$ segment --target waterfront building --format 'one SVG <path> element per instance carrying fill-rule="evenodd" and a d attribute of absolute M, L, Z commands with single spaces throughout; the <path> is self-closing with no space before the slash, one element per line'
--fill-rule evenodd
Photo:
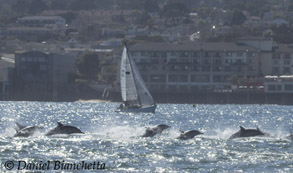
<path fill-rule="evenodd" d="M 74 71 L 74 66 L 76 59 L 74 56 L 63 55 L 52 53 L 48 53 L 36 51 L 28 51 L 26 52 L 20 52 L 15 54 L 15 89 L 16 95 L 28 99 L 34 99 L 43 100 L 53 99 L 57 98 L 68 85 L 69 81 L 69 77 Z"/>
<path fill-rule="evenodd" d="M 148 85 L 151 91 L 180 92 L 194 92 L 203 90 L 224 89 L 231 89 L 231 83 L 229 79 L 233 74 L 243 78 L 254 77 L 259 77 L 259 72 L 260 52 L 255 48 L 246 45 L 229 42 L 186 42 L 184 43 L 150 43 L 136 44 L 130 48 L 131 54 L 138 66 L 144 80 Z"/>
<path fill-rule="evenodd" d="M 223 91 L 239 89 L 240 85 L 243 88 L 247 87 L 254 88 L 263 88 L 263 78 L 267 75 L 292 75 L 293 51 L 288 45 L 274 43 L 271 38 L 242 38 L 235 42 L 194 42 L 172 43 L 143 43 L 130 46 L 131 54 L 137 65 L 144 79 L 151 91 L 166 92 L 201 92 L 202 90 L 215 91 Z M 237 82 L 233 81 L 232 76 L 242 80 Z M 253 85 L 245 86 L 248 83 L 253 83 L 250 81 L 257 81 Z"/>

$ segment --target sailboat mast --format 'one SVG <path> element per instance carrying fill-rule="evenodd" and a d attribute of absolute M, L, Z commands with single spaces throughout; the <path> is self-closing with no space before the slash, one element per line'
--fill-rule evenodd
<path fill-rule="evenodd" d="M 133 70 L 134 72 L 133 68 L 132 64 L 133 64 L 131 57 L 130 57 L 126 43 L 124 45 L 126 49 L 127 56 L 128 60 L 130 63 L 130 67 L 132 72 L 132 76 L 133 80 L 135 81 L 134 76 Z M 135 83 L 134 81 L 136 89 L 137 93 L 138 101 L 141 106 L 142 104 L 141 105 L 140 95 L 138 94 L 138 90 L 136 82 Z"/>

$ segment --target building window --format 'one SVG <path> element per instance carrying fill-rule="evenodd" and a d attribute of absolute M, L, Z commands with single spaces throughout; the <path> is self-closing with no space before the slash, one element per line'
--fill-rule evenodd
<path fill-rule="evenodd" d="M 27 57 L 27 62 L 32 62 L 32 57 Z"/>
<path fill-rule="evenodd" d="M 178 80 L 178 76 L 176 75 L 169 75 L 168 81 L 171 82 L 177 82 Z"/>
<path fill-rule="evenodd" d="M 199 66 L 192 66 L 191 70 L 192 68 L 192 71 L 199 71 L 200 67 L 199 69 Z"/>
<path fill-rule="evenodd" d="M 208 75 L 191 75 L 191 82 L 209 82 L 210 80 L 210 76 Z"/>
<path fill-rule="evenodd" d="M 177 91 L 177 86 L 175 85 L 169 85 L 168 88 L 169 91 Z"/>
<path fill-rule="evenodd" d="M 187 58 L 182 58 L 181 61 L 181 63 L 189 63 L 189 59 Z"/>
<path fill-rule="evenodd" d="M 248 70 L 251 71 L 255 71 L 256 67 L 255 69 L 255 66 L 248 66 Z"/>
<path fill-rule="evenodd" d="M 225 59 L 225 63 L 228 64 L 232 64 L 232 59 Z"/>
<path fill-rule="evenodd" d="M 38 60 L 40 62 L 45 62 L 49 60 L 44 57 L 39 57 Z"/>
<path fill-rule="evenodd" d="M 280 72 L 280 68 L 278 67 L 273 67 L 272 72 L 274 74 L 279 74 Z"/>
<path fill-rule="evenodd" d="M 153 58 L 151 58 L 150 61 L 152 64 L 159 64 L 159 59 Z"/>
<path fill-rule="evenodd" d="M 278 65 L 279 64 L 279 60 L 273 60 L 273 64 L 276 65 Z"/>
<path fill-rule="evenodd" d="M 216 72 L 220 72 L 222 68 L 221 66 L 215 66 L 214 68 L 213 66 L 213 71 Z"/>
<path fill-rule="evenodd" d="M 288 74 L 290 73 L 290 67 L 284 67 L 283 72 L 283 73 Z"/>
<path fill-rule="evenodd" d="M 211 68 L 210 66 L 202 66 L 202 72 L 210 72 Z"/>
<path fill-rule="evenodd" d="M 290 59 L 290 54 L 285 54 L 284 59 Z"/>
<path fill-rule="evenodd" d="M 170 70 L 173 71 L 175 71 L 179 69 L 179 67 L 175 65 L 171 66 L 170 65 Z"/>
<path fill-rule="evenodd" d="M 214 64 L 219 65 L 221 64 L 221 59 L 214 59 Z"/>
<path fill-rule="evenodd" d="M 268 85 L 268 91 L 281 91 L 281 85 Z"/>
<path fill-rule="evenodd" d="M 250 57 L 253 57 L 257 54 L 254 52 L 249 52 L 246 54 Z"/>
<path fill-rule="evenodd" d="M 205 52 L 204 56 L 205 54 L 205 58 L 210 58 L 211 57 L 211 53 L 209 52 Z"/>
<path fill-rule="evenodd" d="M 180 75 L 180 82 L 188 82 L 188 75 Z"/>
<path fill-rule="evenodd" d="M 189 67 L 188 65 L 184 65 L 183 67 L 182 65 L 182 71 L 188 71 Z"/>
<path fill-rule="evenodd" d="M 199 52 L 193 52 L 193 56 L 195 57 L 199 57 Z"/>
<path fill-rule="evenodd" d="M 215 55 L 215 57 L 220 58 L 218 57 L 222 57 L 222 53 L 220 52 L 216 52 Z"/>
<path fill-rule="evenodd" d="M 26 62 L 26 57 L 21 57 L 21 62 Z"/>
<path fill-rule="evenodd" d="M 210 64 L 210 60 L 208 59 L 204 59 L 204 63 L 205 65 L 209 65 Z"/>
<path fill-rule="evenodd" d="M 293 91 L 293 85 L 287 84 L 284 86 L 285 91 Z"/>
<path fill-rule="evenodd" d="M 183 57 L 188 57 L 188 52 L 181 52 L 180 56 Z"/>
<path fill-rule="evenodd" d="M 290 65 L 290 60 L 284 60 L 284 65 Z"/>
<path fill-rule="evenodd" d="M 151 82 L 161 82 L 161 79 L 159 75 L 151 75 Z"/>
<path fill-rule="evenodd" d="M 192 59 L 192 63 L 195 64 L 200 64 L 200 59 Z"/>
<path fill-rule="evenodd" d="M 177 63 L 177 60 L 174 58 L 172 58 L 168 60 L 170 61 L 168 62 L 173 63 Z"/>
<path fill-rule="evenodd" d="M 222 82 L 222 76 L 218 75 L 214 75 L 213 78 L 213 82 Z"/>
<path fill-rule="evenodd" d="M 40 69 L 41 71 L 45 71 L 49 68 L 45 65 L 40 65 Z"/>
<path fill-rule="evenodd" d="M 232 56 L 232 52 L 226 52 L 226 56 L 229 57 L 231 57 Z"/>
<path fill-rule="evenodd" d="M 243 56 L 243 52 L 237 52 L 237 57 L 242 57 Z"/>
<path fill-rule="evenodd" d="M 251 59 L 249 59 L 247 60 L 248 64 L 254 64 L 255 62 L 255 60 Z"/>
<path fill-rule="evenodd" d="M 229 66 L 225 66 L 224 68 L 224 72 L 231 72 L 232 70 L 233 69 Z"/>

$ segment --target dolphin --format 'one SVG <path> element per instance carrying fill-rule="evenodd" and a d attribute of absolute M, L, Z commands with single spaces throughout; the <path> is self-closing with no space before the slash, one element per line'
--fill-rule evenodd
<path fill-rule="evenodd" d="M 84 133 L 81 130 L 73 126 L 65 125 L 61 124 L 63 123 L 57 122 L 58 124 L 58 126 L 51 130 L 45 135 L 48 136 L 49 136 L 57 134 L 67 134 L 80 133 Z"/>
<path fill-rule="evenodd" d="M 191 130 L 189 131 L 185 131 L 187 132 L 181 131 L 181 133 L 179 137 L 177 137 L 177 139 L 184 140 L 195 138 L 193 137 L 201 134 L 203 134 L 203 133 L 197 130 Z"/>
<path fill-rule="evenodd" d="M 249 137 L 258 136 L 262 136 L 267 135 L 258 128 L 256 129 L 246 129 L 241 126 L 240 125 L 240 130 L 231 136 L 229 139 L 231 139 L 243 137 Z"/>
<path fill-rule="evenodd" d="M 286 136 L 287 139 L 292 140 L 293 140 L 293 132 L 290 131 L 290 135 Z"/>
<path fill-rule="evenodd" d="M 148 127 L 145 132 L 143 136 L 142 134 L 142 137 L 152 137 L 156 135 L 157 134 L 158 134 L 162 133 L 165 129 L 170 128 L 170 126 L 163 124 L 161 124 L 156 126 L 152 128 L 150 128 Z"/>
<path fill-rule="evenodd" d="M 15 129 L 16 130 L 16 134 L 12 137 L 27 137 L 32 136 L 35 132 L 40 130 L 44 128 L 43 127 L 33 126 L 23 126 L 16 122 L 15 122 L 17 126 Z"/>

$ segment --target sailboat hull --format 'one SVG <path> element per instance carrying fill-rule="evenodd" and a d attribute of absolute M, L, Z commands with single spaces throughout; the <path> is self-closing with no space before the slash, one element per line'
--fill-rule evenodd
<path fill-rule="evenodd" d="M 124 109 L 118 109 L 114 112 L 148 112 L 155 113 L 155 108 L 156 110 L 157 105 L 152 105 L 154 106 L 139 108 L 135 108 L 127 107 Z"/>

